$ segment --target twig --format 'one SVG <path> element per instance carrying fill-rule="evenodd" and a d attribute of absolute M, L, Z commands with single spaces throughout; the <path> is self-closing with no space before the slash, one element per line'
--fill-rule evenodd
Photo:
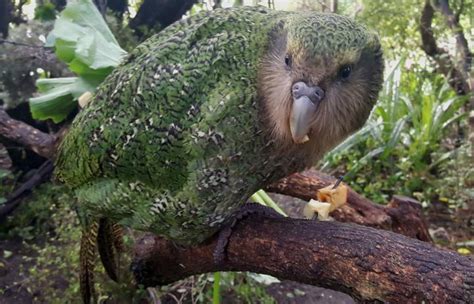
<path fill-rule="evenodd" d="M 24 183 L 12 193 L 8 197 L 6 202 L 0 206 L 0 220 L 4 219 L 4 218 L 10 214 L 19 206 L 22 199 L 26 196 L 31 193 L 32 189 L 43 183 L 44 181 L 48 180 L 52 173 L 54 168 L 52 161 L 47 160 L 38 168 L 28 181 Z"/>
<path fill-rule="evenodd" d="M 4 169 L 5 170 L 10 169 L 12 165 L 12 161 L 5 147 L 1 142 L 0 145 L 0 169 Z"/>
<path fill-rule="evenodd" d="M 22 46 L 34 48 L 48 48 L 44 46 L 40 46 L 34 45 L 18 42 L 8 40 L 4 39 L 0 39 L 0 44 L 9 44 L 18 46 Z"/>

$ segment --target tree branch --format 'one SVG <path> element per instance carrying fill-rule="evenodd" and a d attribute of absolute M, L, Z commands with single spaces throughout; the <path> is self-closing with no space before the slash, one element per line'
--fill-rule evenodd
<path fill-rule="evenodd" d="M 456 21 L 459 22 L 460 17 L 463 12 L 464 8 L 465 1 L 463 0 L 459 1 L 461 2 L 458 10 L 455 15 Z"/>
<path fill-rule="evenodd" d="M 214 4 L 212 8 L 214 10 L 220 8 L 222 8 L 222 0 L 214 0 Z"/>
<path fill-rule="evenodd" d="M 466 94 L 466 85 L 463 81 L 462 75 L 454 66 L 450 56 L 447 51 L 438 47 L 431 26 L 434 15 L 434 10 L 429 0 L 426 0 L 420 20 L 420 30 L 422 41 L 422 48 L 428 56 L 429 56 L 436 62 L 441 73 L 447 78 L 449 83 L 458 94 Z"/>
<path fill-rule="evenodd" d="M 23 122 L 11 118 L 4 109 L 0 108 L 0 137 L 4 137 L 20 144 L 26 148 L 31 150 L 41 156 L 46 158 L 50 158 L 55 154 L 57 140 L 56 136 L 42 132 L 31 126 Z"/>
<path fill-rule="evenodd" d="M 24 183 L 9 195 L 6 202 L 0 205 L 0 221 L 10 214 L 20 205 L 21 201 L 25 196 L 29 195 L 34 188 L 46 181 L 49 180 L 54 168 L 53 164 L 51 160 L 46 160 L 40 167 L 34 171 L 33 175 Z"/>
<path fill-rule="evenodd" d="M 5 146 L 1 143 L 0 144 L 0 169 L 6 170 L 10 169 L 12 165 L 12 161 Z"/>
<path fill-rule="evenodd" d="M 19 42 L 7 40 L 5 39 L 0 39 L 0 45 L 6 43 L 4 44 L 9 44 L 19 46 L 21 46 L 33 48 L 44 48 L 46 49 L 47 47 L 40 45 L 33 45 Z"/>
<path fill-rule="evenodd" d="M 465 37 L 462 26 L 459 23 L 459 16 L 456 16 L 450 8 L 448 0 L 438 0 L 436 7 L 435 7 L 443 16 L 447 25 L 453 33 L 456 39 L 456 48 L 460 55 L 460 65 L 462 70 L 465 74 L 465 78 L 467 78 L 467 74 L 469 71 L 472 61 L 472 53 L 470 52 L 467 40 Z M 460 13 L 462 11 L 462 7 L 463 3 L 461 3 Z"/>
<path fill-rule="evenodd" d="M 457 68 L 455 62 L 446 50 L 438 47 L 432 28 L 432 21 L 434 17 L 434 8 L 431 4 L 431 0 L 426 0 L 420 20 L 420 30 L 422 41 L 422 48 L 428 56 L 432 58 L 436 63 L 440 72 L 445 76 L 451 86 L 458 95 L 465 95 L 471 92 L 468 82 L 467 76 L 472 60 L 472 54 L 469 49 L 461 27 L 457 21 L 446 0 L 439 0 L 439 9 L 443 14 L 448 25 L 455 34 L 456 38 L 458 51 L 462 54 L 461 65 L 462 69 Z"/>
<path fill-rule="evenodd" d="M 341 222 L 351 222 L 380 229 L 389 230 L 424 241 L 432 241 L 422 214 L 421 206 L 418 202 L 412 199 L 400 196 L 394 196 L 389 204 L 385 207 L 376 204 L 349 188 L 347 203 L 340 208 L 331 213 L 332 217 Z M 302 173 L 297 173 L 283 179 L 278 182 L 267 187 L 266 190 L 302 199 L 308 201 L 316 198 L 316 192 L 320 189 L 336 182 L 336 179 L 315 170 L 309 170 Z"/>
<path fill-rule="evenodd" d="M 385 302 L 398 303 L 474 303 L 474 261 L 450 251 L 439 249 L 431 245 L 393 233 L 355 225 L 333 222 L 323 222 L 285 218 L 279 219 L 263 219 L 252 216 L 236 225 L 231 236 L 227 251 L 227 259 L 220 265 L 213 264 L 213 251 L 216 245 L 216 237 L 207 243 L 194 247 L 180 248 L 163 238 L 147 234 L 135 244 L 132 270 L 138 283 L 146 287 L 167 284 L 195 274 L 219 271 L 248 271 L 269 274 L 281 279 L 287 279 L 342 291 L 365 303 Z"/>

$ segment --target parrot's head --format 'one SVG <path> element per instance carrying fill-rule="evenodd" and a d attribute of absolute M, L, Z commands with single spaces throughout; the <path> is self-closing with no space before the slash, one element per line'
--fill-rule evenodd
<path fill-rule="evenodd" d="M 303 149 L 315 150 L 318 157 L 350 134 L 362 127 L 375 103 L 383 81 L 383 61 L 379 39 L 376 35 L 347 17 L 333 14 L 311 13 L 293 13 L 276 23 L 269 35 L 269 43 L 261 67 L 259 77 L 259 89 L 263 101 L 265 116 L 273 137 L 285 146 L 291 145 Z"/>

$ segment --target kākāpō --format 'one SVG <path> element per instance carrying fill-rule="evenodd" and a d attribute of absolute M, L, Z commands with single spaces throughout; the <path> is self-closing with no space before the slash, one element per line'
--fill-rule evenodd
<path fill-rule="evenodd" d="M 100 254 L 107 256 L 113 251 L 105 249 L 112 243 L 111 235 L 116 223 L 140 230 L 156 233 L 184 245 L 200 243 L 219 231 L 235 214 L 255 191 L 290 174 L 312 166 L 326 152 L 363 125 L 374 105 L 383 80 L 383 63 L 380 43 L 377 35 L 347 17 L 334 14 L 274 11 L 259 7 L 242 7 L 204 12 L 175 23 L 141 44 L 103 82 L 87 107 L 77 115 L 60 146 L 55 173 L 58 179 L 76 191 L 78 206 L 87 226 L 82 240 L 81 259 L 84 271 L 80 282 L 85 299 L 90 297 L 92 249 L 98 234 Z"/>

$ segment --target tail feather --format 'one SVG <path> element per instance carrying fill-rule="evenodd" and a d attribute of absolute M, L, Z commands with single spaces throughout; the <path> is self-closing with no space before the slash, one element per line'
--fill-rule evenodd
<path fill-rule="evenodd" d="M 80 290 L 84 304 L 90 304 L 93 299 L 96 299 L 96 294 L 94 286 L 94 273 L 96 257 L 96 247 L 98 251 L 101 261 L 108 276 L 113 280 L 118 282 L 118 269 L 120 253 L 124 251 L 123 236 L 123 231 L 121 226 L 110 222 L 107 218 L 102 218 L 98 221 L 92 222 L 83 232 L 81 240 L 80 257 L 80 262 L 81 266 L 80 273 Z"/>
<path fill-rule="evenodd" d="M 124 247 L 122 241 L 121 227 L 117 224 L 111 223 L 108 219 L 102 218 L 99 223 L 99 228 L 97 240 L 98 244 L 98 248 L 101 260 L 106 272 L 111 279 L 118 282 L 118 265 L 119 263 L 118 258 L 120 254 Z"/>
<path fill-rule="evenodd" d="M 114 246 L 118 254 L 125 252 L 125 245 L 123 241 L 124 232 L 122 226 L 116 223 L 113 223 L 112 226 L 112 234 L 113 236 Z"/>
<path fill-rule="evenodd" d="M 94 285 L 94 281 L 95 253 L 96 243 L 99 225 L 98 222 L 93 222 L 88 229 L 83 232 L 81 240 L 80 257 L 80 290 L 83 301 L 86 304 L 90 304 L 92 300 L 96 298 L 95 290 Z"/>

